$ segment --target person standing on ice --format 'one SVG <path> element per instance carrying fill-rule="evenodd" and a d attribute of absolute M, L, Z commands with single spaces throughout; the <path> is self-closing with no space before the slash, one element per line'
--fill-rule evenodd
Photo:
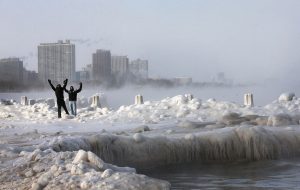
<path fill-rule="evenodd" d="M 79 93 L 82 89 L 82 82 L 80 82 L 80 86 L 79 89 L 76 90 L 75 91 L 73 86 L 70 86 L 70 90 L 65 89 L 67 88 L 63 89 L 66 90 L 64 91 L 68 93 L 69 97 L 69 105 L 71 112 L 72 115 L 76 116 L 77 114 L 77 104 L 76 106 L 77 99 L 77 93 Z"/>
<path fill-rule="evenodd" d="M 69 114 L 69 113 L 66 107 L 66 105 L 64 99 L 64 89 L 65 89 L 67 85 L 68 79 L 64 80 L 63 84 L 64 82 L 63 88 L 59 83 L 56 87 L 56 88 L 53 86 L 50 79 L 48 79 L 48 81 L 51 87 L 55 92 L 56 97 L 57 101 L 58 113 L 58 118 L 61 118 L 61 108 L 62 106 L 68 116 Z"/>

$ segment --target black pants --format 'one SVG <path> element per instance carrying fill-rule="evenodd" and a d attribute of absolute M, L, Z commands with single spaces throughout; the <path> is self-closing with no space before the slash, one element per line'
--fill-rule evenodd
<path fill-rule="evenodd" d="M 61 108 L 62 106 L 65 111 L 66 113 L 67 114 L 69 115 L 69 113 L 66 106 L 65 101 L 62 99 L 57 99 L 58 114 L 58 118 L 61 118 Z"/>

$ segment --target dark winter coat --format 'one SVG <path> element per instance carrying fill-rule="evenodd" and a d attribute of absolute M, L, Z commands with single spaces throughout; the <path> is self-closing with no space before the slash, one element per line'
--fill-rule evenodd
<path fill-rule="evenodd" d="M 82 89 L 82 83 L 80 83 L 80 85 L 79 89 L 72 91 L 70 91 L 66 89 L 64 89 L 69 95 L 69 101 L 77 101 L 77 93 L 79 93 Z"/>
<path fill-rule="evenodd" d="M 57 100 L 64 100 L 64 90 L 66 87 L 67 83 L 68 82 L 64 83 L 63 87 L 60 86 L 54 87 L 51 83 L 50 81 L 49 83 L 51 87 L 55 92 Z"/>

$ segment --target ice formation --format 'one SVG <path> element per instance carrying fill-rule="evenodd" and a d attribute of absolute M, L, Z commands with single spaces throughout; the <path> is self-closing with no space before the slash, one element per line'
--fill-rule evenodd
<path fill-rule="evenodd" d="M 169 189 L 170 185 L 168 182 L 147 177 L 143 175 L 136 174 L 135 169 L 131 168 L 123 168 L 104 163 L 101 159 L 91 152 L 87 152 L 80 150 L 77 152 L 54 152 L 53 150 L 49 149 L 43 151 L 37 149 L 32 152 L 23 151 L 19 154 L 17 159 L 12 164 L 12 166 L 0 170 L 1 189 L 29 189 L 33 190 L 50 189 L 127 189 L 143 189 L 148 190 L 157 189 Z"/>
<path fill-rule="evenodd" d="M 131 137 L 107 134 L 95 135 L 91 137 L 78 140 L 77 138 L 66 138 L 55 141 L 52 145 L 53 149 L 57 151 L 64 151 L 80 149 L 84 149 L 95 153 L 107 162 L 119 165 L 128 165 L 134 167 L 141 168 L 154 167 L 162 165 L 195 161 L 202 161 L 217 160 L 215 161 L 252 160 L 275 159 L 288 157 L 300 156 L 300 129 L 287 127 L 274 129 L 270 127 L 256 126 L 245 126 L 235 127 L 227 127 L 215 130 L 199 131 L 195 131 L 191 134 L 186 134 L 185 136 L 175 137 L 155 136 L 157 137 L 147 137 L 139 133 L 135 134 Z"/>
<path fill-rule="evenodd" d="M 92 98 L 79 98 L 78 103 L 78 117 L 73 117 L 64 115 L 62 119 L 57 119 L 55 99 L 29 99 L 28 105 L 23 105 L 11 100 L 1 100 L 0 109 L 0 128 L 1 132 L 0 145 L 0 189 L 14 189 L 21 187 L 28 189 L 80 189 L 170 189 L 170 184 L 165 181 L 150 178 L 136 173 L 136 169 L 150 168 L 164 165 L 177 163 L 210 161 L 257 160 L 285 158 L 300 156 L 300 130 L 299 126 L 300 114 L 300 100 L 292 93 L 285 93 L 273 102 L 263 107 L 257 106 L 252 107 L 211 99 L 204 101 L 187 94 L 169 97 L 159 101 L 146 101 L 142 104 L 135 104 L 121 107 L 116 110 L 110 109 L 103 94 L 98 94 L 101 106 L 92 106 Z"/>

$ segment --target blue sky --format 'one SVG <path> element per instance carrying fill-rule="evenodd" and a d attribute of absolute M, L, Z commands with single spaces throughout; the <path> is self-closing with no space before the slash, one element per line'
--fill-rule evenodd
<path fill-rule="evenodd" d="M 13 56 L 23 57 L 27 68 L 32 69 L 37 69 L 37 44 L 44 42 L 54 42 L 60 39 L 72 39 L 76 46 L 76 69 L 80 70 L 84 65 L 91 63 L 91 54 L 97 49 L 110 49 L 113 55 L 128 55 L 130 59 L 141 58 L 148 59 L 150 64 L 150 75 L 156 77 L 191 76 L 197 80 L 209 80 L 218 72 L 224 71 L 228 77 L 240 82 L 251 82 L 259 80 L 293 80 L 297 78 L 300 67 L 300 1 L 296 0 L 191 0 L 112 0 L 106 1 L 92 0 L 0 0 L 0 58 Z"/>

